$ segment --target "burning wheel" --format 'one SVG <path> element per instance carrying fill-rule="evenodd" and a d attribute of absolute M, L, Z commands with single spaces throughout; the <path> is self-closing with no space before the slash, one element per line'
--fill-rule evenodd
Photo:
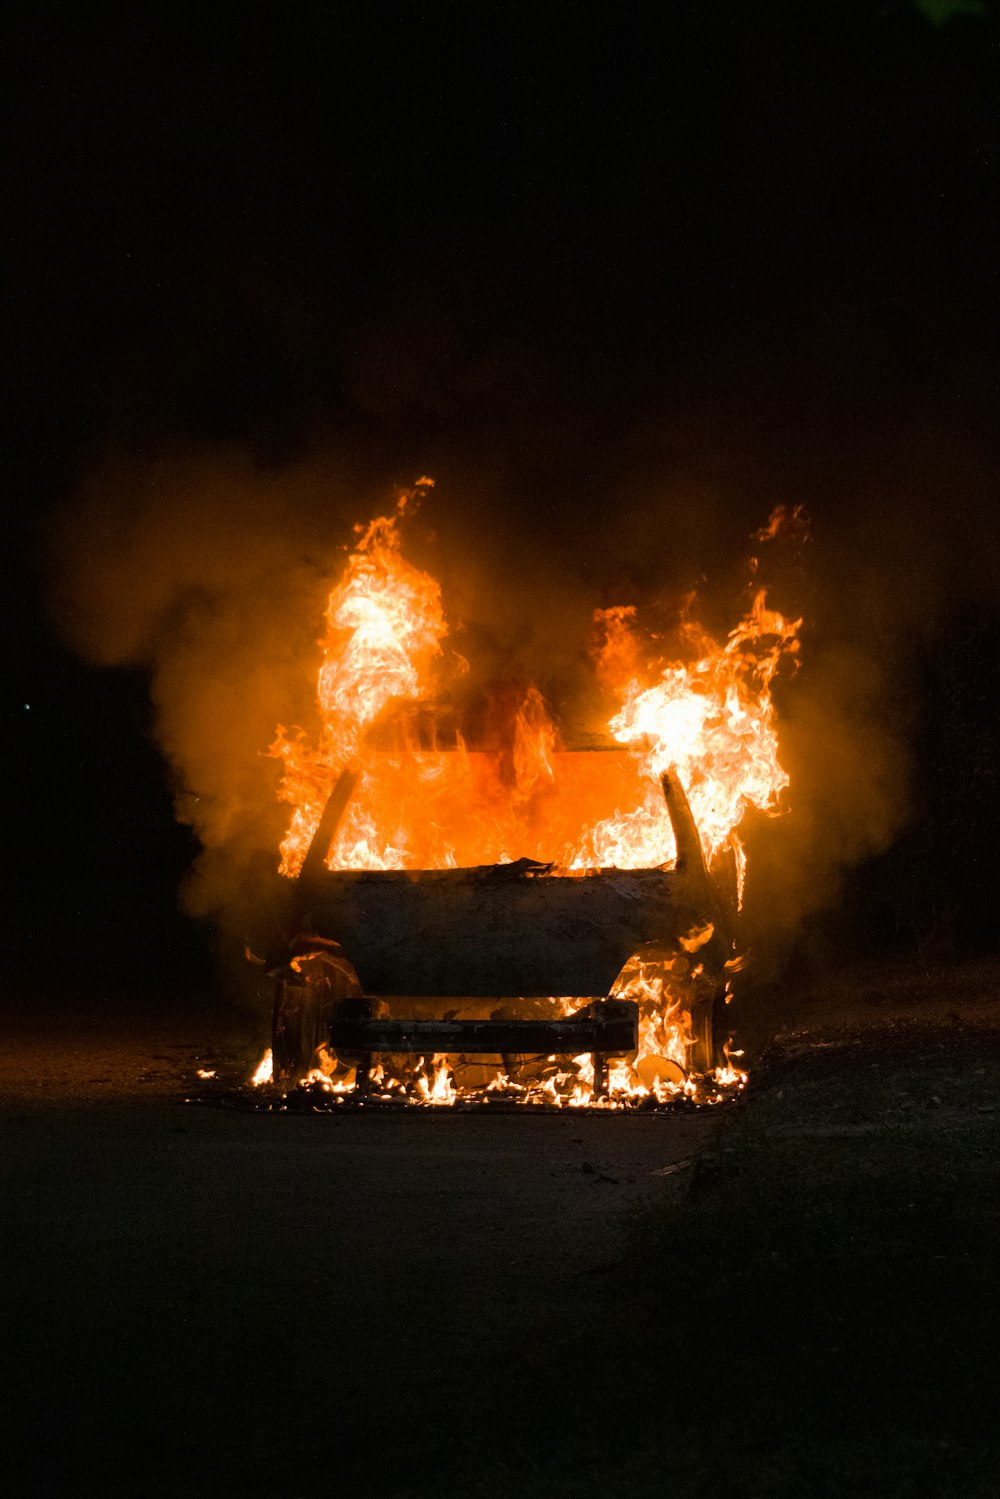
<path fill-rule="evenodd" d="M 717 1024 L 717 1018 L 720 1007 L 724 1002 L 724 990 L 716 989 L 693 1007 L 690 1016 L 690 1027 L 692 1043 L 690 1057 L 692 1071 L 698 1074 L 710 1072 L 723 1061 L 722 1045 Z"/>
<path fill-rule="evenodd" d="M 693 974 L 690 957 L 679 944 L 656 944 L 635 952 L 621 970 L 611 994 L 636 1001 L 640 1012 L 640 1049 L 637 1063 L 640 1080 L 649 1087 L 653 1076 L 677 1081 L 675 1074 L 702 1076 L 710 1073 L 723 1062 L 725 986 L 720 974 L 726 950 L 709 941 Z"/>
<path fill-rule="evenodd" d="M 276 979 L 272 1029 L 275 1080 L 285 1083 L 293 1083 L 320 1065 L 319 1050 L 329 1043 L 331 1019 L 338 1004 L 344 999 L 360 995 L 360 985 L 353 969 L 343 956 L 338 944 L 319 938 L 311 938 L 297 944 L 299 949 Z"/>

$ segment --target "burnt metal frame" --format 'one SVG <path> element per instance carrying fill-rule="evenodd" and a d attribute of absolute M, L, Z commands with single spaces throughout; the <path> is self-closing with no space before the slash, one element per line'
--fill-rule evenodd
<path fill-rule="evenodd" d="M 374 1001 L 362 997 L 342 1002 L 329 1025 L 330 1044 L 337 1053 L 354 1061 L 359 1091 L 366 1088 L 374 1053 L 495 1055 L 500 1057 L 509 1073 L 512 1057 L 592 1054 L 595 1096 L 605 1093 L 607 1059 L 637 1049 L 639 1008 L 633 1000 L 599 999 L 568 1017 L 552 1020 L 395 1020 L 376 1017 Z"/>

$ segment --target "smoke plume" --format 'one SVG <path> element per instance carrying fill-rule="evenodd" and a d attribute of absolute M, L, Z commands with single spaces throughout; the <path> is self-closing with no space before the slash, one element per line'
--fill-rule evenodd
<path fill-rule="evenodd" d="M 889 845 L 907 817 L 910 710 L 901 643 L 921 613 L 868 530 L 864 553 L 869 563 L 844 583 L 842 559 L 855 538 L 849 524 L 833 544 L 818 513 L 812 542 L 797 529 L 771 540 L 750 539 L 767 519 L 753 494 L 727 498 L 724 479 L 676 475 L 656 492 L 650 483 L 579 511 L 563 503 L 552 511 L 505 491 L 503 475 L 469 477 L 457 463 L 404 533 L 405 552 L 441 580 L 452 646 L 471 663 L 471 692 L 495 682 L 537 682 L 569 743 L 598 729 L 603 705 L 588 652 L 594 608 L 634 603 L 652 619 L 683 592 L 698 592 L 696 610 L 717 635 L 736 622 L 751 584 L 770 585 L 776 607 L 805 617 L 801 670 L 778 679 L 782 759 L 791 776 L 787 816 L 746 819 L 749 867 L 745 929 L 756 949 L 781 953 L 804 916 L 835 903 L 846 870 Z M 387 479 L 358 481 L 327 458 L 278 469 L 262 469 L 241 453 L 216 451 L 144 464 L 119 462 L 103 467 L 49 526 L 53 610 L 73 647 L 100 667 L 137 666 L 148 670 L 158 741 L 171 775 L 177 816 L 195 830 L 202 849 L 180 895 L 187 913 L 215 918 L 234 951 L 273 921 L 278 884 L 275 869 L 286 813 L 275 796 L 281 766 L 266 754 L 278 724 L 315 725 L 314 676 L 325 600 L 358 523 L 387 510 L 397 493 Z M 760 559 L 754 577 L 747 569 L 751 550 Z"/>

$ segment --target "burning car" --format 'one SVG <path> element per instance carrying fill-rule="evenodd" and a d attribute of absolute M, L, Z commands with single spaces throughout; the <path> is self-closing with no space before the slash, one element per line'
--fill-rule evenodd
<path fill-rule="evenodd" d="M 402 556 L 397 512 L 365 527 L 328 599 L 317 690 L 319 729 L 280 728 L 270 753 L 283 764 L 279 796 L 293 808 L 280 869 L 293 882 L 285 951 L 274 969 L 273 1057 L 276 1077 L 286 1086 L 305 1078 L 334 1091 L 376 1091 L 434 1103 L 512 1089 L 527 1101 L 567 1103 L 661 1099 L 695 1089 L 698 1076 L 738 1077 L 725 1055 L 724 1005 L 745 868 L 737 827 L 748 805 L 774 813 L 788 778 L 779 762 L 771 682 L 784 655 L 796 653 L 798 624 L 769 609 L 759 589 L 743 619 L 721 644 L 685 615 L 678 622 L 671 656 L 654 637 L 644 639 L 632 606 L 598 611 L 594 655 L 600 683 L 618 704 L 597 747 L 567 750 L 541 695 L 533 686 L 519 690 L 492 744 L 470 750 L 460 730 L 441 748 L 438 680 L 447 629 L 439 585 Z"/>

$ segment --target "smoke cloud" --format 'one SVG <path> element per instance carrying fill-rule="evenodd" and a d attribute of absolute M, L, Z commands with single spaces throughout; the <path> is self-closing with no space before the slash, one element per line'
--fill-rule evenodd
<path fill-rule="evenodd" d="M 746 819 L 749 855 L 746 929 L 751 946 L 776 955 L 787 948 L 804 916 L 835 904 L 846 870 L 890 844 L 907 819 L 912 705 L 905 665 L 907 643 L 933 620 L 932 598 L 944 590 L 927 557 L 900 553 L 892 525 L 841 512 L 834 531 L 817 509 L 814 541 L 750 543 L 752 532 L 764 522 L 759 480 L 735 494 L 727 472 L 673 462 L 671 473 L 620 479 L 614 492 L 544 508 L 536 493 L 519 492 L 502 466 L 479 470 L 439 454 L 438 486 L 418 516 L 404 525 L 404 550 L 441 580 L 452 646 L 471 663 L 470 692 L 494 682 L 535 681 L 570 743 L 599 728 L 602 703 L 588 654 L 593 609 L 628 602 L 648 612 L 695 588 L 703 621 L 718 635 L 734 624 L 746 602 L 748 552 L 761 557 L 756 583 L 770 585 L 773 605 L 804 617 L 802 670 L 778 680 L 782 759 L 792 778 L 786 817 Z M 359 479 L 329 457 L 268 470 L 236 450 L 105 465 L 49 525 L 53 610 L 69 642 L 101 667 L 138 666 L 148 670 L 158 742 L 171 773 L 177 817 L 193 827 L 202 849 L 180 895 L 187 913 L 216 920 L 233 951 L 248 937 L 265 941 L 277 907 L 276 854 L 287 812 L 275 797 L 281 766 L 265 754 L 278 724 L 315 725 L 314 684 L 324 602 L 358 523 L 387 510 L 398 492 L 384 477 Z"/>

